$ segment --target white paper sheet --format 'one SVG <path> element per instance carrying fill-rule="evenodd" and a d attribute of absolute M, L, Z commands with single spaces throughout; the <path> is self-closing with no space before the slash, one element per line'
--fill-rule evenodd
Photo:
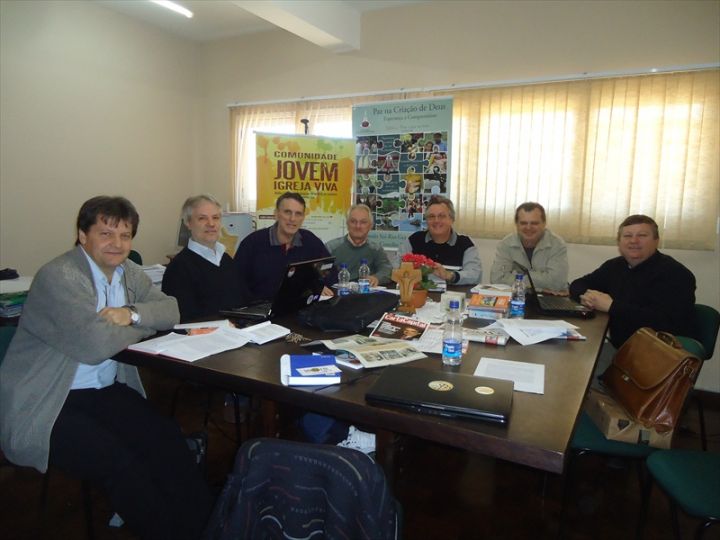
<path fill-rule="evenodd" d="M 536 364 L 498 359 L 482 357 L 473 375 L 514 381 L 515 385 L 514 390 L 519 391 L 540 394 L 544 394 L 544 382 L 545 366 L 541 364 Z"/>
<path fill-rule="evenodd" d="M 525 319 L 500 319 L 497 322 L 510 336 L 522 345 L 529 345 L 564 336 L 568 329 L 576 329 L 579 328 L 562 320 L 557 320 L 551 321 L 547 320 Z"/>

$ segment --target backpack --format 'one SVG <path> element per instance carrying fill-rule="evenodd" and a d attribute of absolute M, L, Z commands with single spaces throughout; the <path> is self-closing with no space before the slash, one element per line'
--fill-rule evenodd
<path fill-rule="evenodd" d="M 325 331 L 347 331 L 356 333 L 361 331 L 374 321 L 379 319 L 385 312 L 394 310 L 399 302 L 399 296 L 395 294 L 382 291 L 368 294 L 352 294 L 345 296 L 337 296 L 328 301 L 318 302 L 298 312 L 298 319 L 302 324 Z"/>

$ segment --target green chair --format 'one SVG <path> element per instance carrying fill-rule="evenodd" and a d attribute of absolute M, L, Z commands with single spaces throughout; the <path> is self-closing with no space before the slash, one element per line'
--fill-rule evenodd
<path fill-rule="evenodd" d="M 711 359 L 714 351 L 720 327 L 720 312 L 709 306 L 701 304 L 695 304 L 695 326 L 696 331 L 694 337 L 677 336 L 685 349 L 697 355 L 701 360 L 705 361 Z M 695 398 L 697 404 L 702 448 L 703 450 L 707 450 L 707 439 L 703 405 L 701 399 Z"/>
<path fill-rule="evenodd" d="M 128 259 L 135 263 L 139 265 L 143 265 L 143 261 L 142 257 L 139 252 L 135 251 L 136 250 L 131 250 L 128 256 Z"/>
<path fill-rule="evenodd" d="M 647 458 L 647 466 L 650 476 L 666 494 L 670 503 L 672 526 L 676 540 L 681 539 L 677 510 L 678 505 L 689 516 L 702 519 L 695 532 L 695 539 L 700 539 L 708 528 L 720 524 L 720 453 L 685 450 L 663 450 L 654 453 Z M 643 504 L 641 515 L 641 533 L 647 514 L 652 484 L 650 481 L 644 491 Z"/>
<path fill-rule="evenodd" d="M 562 531 L 565 510 L 570 491 L 567 486 L 572 486 L 574 464 L 579 457 L 588 454 L 597 454 L 634 463 L 637 473 L 641 492 L 645 490 L 648 483 L 648 479 L 645 468 L 645 460 L 659 449 L 647 445 L 622 442 L 607 439 L 583 410 L 570 444 L 570 451 L 568 455 L 561 508 L 560 526 Z M 699 357 L 706 354 L 702 344 L 696 340 L 687 338 L 681 339 L 683 347 L 691 353 Z M 642 526 L 641 521 L 637 527 Z"/>
<path fill-rule="evenodd" d="M 15 332 L 16 328 L 15 326 L 0 326 L 0 365 L 1 365 L 13 336 Z"/>

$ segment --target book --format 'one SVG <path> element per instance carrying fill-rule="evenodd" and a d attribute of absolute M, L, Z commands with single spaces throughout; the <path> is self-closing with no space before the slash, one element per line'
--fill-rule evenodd
<path fill-rule="evenodd" d="M 468 301 L 467 306 L 468 310 L 475 309 L 486 311 L 501 312 L 507 312 L 510 306 L 511 295 L 499 294 L 489 294 L 473 293 Z"/>
<path fill-rule="evenodd" d="M 371 337 L 406 340 L 411 340 L 420 338 L 427 329 L 430 324 L 415 319 L 390 312 L 386 312 L 381 318 L 378 323 L 370 334 Z"/>
<path fill-rule="evenodd" d="M 280 357 L 281 381 L 284 386 L 311 386 L 337 384 L 341 382 L 341 371 L 336 365 L 336 360 L 334 355 L 289 355 L 285 354 Z"/>
<path fill-rule="evenodd" d="M 471 288 L 470 293 L 476 293 L 485 295 L 506 296 L 511 296 L 511 286 L 504 284 L 479 284 Z"/>

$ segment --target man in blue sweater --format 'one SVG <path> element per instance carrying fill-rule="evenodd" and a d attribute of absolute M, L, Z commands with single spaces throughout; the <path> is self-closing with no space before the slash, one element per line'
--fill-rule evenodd
<path fill-rule="evenodd" d="M 272 300 L 283 279 L 283 272 L 289 263 L 320 258 L 330 256 L 324 243 L 313 233 L 301 227 L 305 218 L 305 200 L 299 193 L 287 192 L 277 198 L 275 213 L 276 222 L 271 226 L 257 231 L 247 236 L 241 243 L 235 255 L 236 268 L 243 297 L 248 300 Z M 323 294 L 332 295 L 331 291 L 327 288 Z"/>

